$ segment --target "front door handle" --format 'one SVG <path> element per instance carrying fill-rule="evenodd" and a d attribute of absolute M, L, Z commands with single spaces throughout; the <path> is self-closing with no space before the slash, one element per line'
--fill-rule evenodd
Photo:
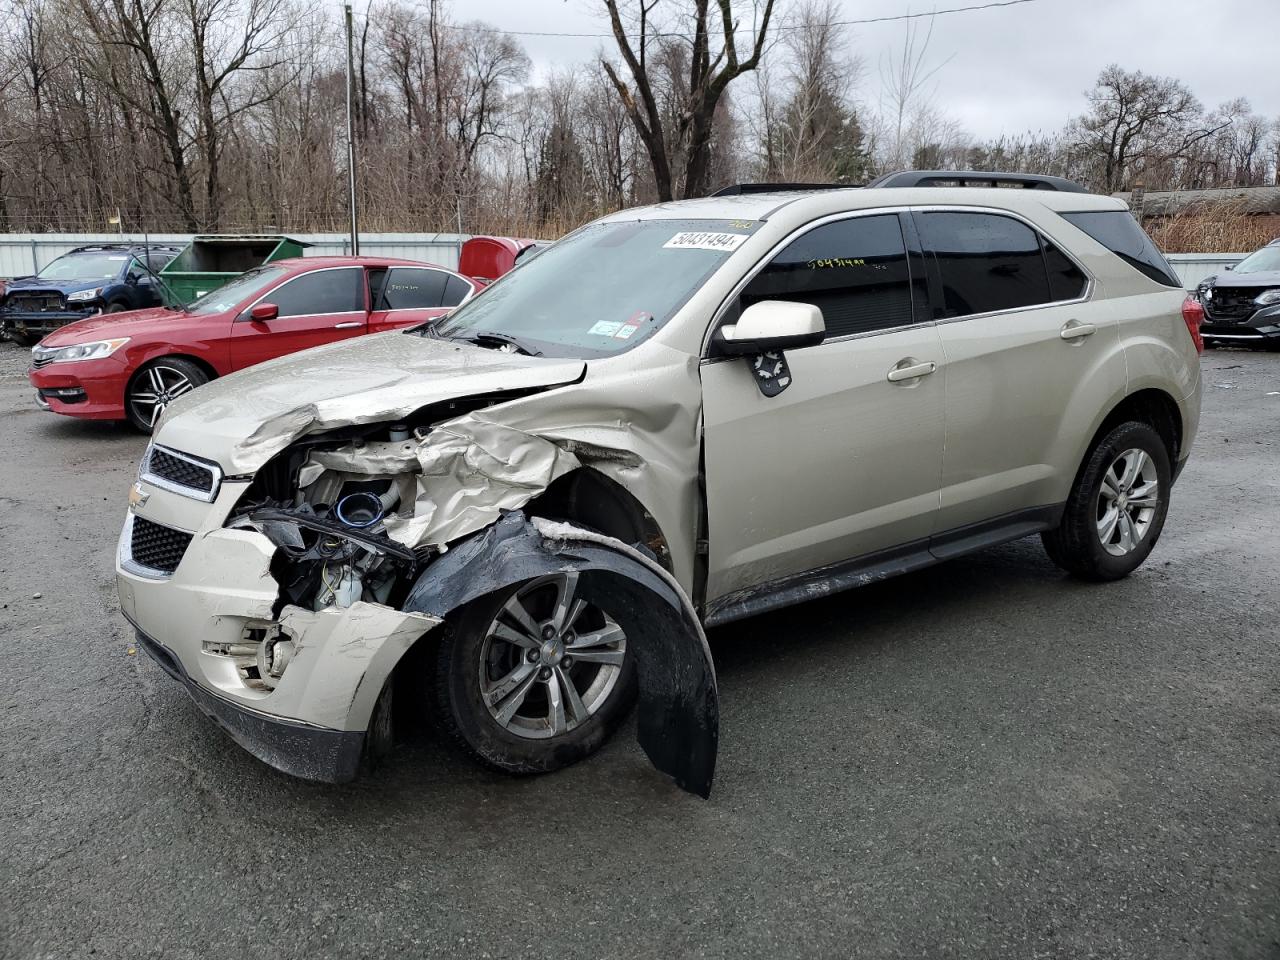
<path fill-rule="evenodd" d="M 341 322 L 334 325 L 334 329 L 351 329 L 363 326 L 363 321 L 344 321 L 346 322 Z"/>
<path fill-rule="evenodd" d="M 923 362 L 914 362 L 908 357 L 889 370 L 886 378 L 891 382 L 898 382 L 923 377 L 931 374 L 937 370 L 937 364 L 931 361 Z"/>
<path fill-rule="evenodd" d="M 1064 340 L 1072 340 L 1087 337 L 1096 332 L 1096 326 L 1091 323 L 1084 323 L 1074 320 L 1070 320 L 1060 329 L 1060 337 Z"/>

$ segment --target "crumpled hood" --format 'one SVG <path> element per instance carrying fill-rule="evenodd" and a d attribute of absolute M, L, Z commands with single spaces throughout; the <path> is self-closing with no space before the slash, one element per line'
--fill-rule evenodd
<path fill-rule="evenodd" d="M 1203 284 L 1208 286 L 1233 288 L 1262 289 L 1280 287 L 1280 271 L 1262 271 L 1250 273 L 1238 273 L 1231 270 L 1206 279 Z"/>
<path fill-rule="evenodd" d="M 181 318 L 183 314 L 162 307 L 108 314 L 100 314 L 67 324 L 48 334 L 41 343 L 46 347 L 60 347 L 93 341 L 123 337 L 145 337 L 155 338 L 159 332 L 156 324 Z"/>
<path fill-rule="evenodd" d="M 6 293 L 41 291 L 57 292 L 63 294 L 110 285 L 118 281 L 113 278 L 81 279 L 67 279 L 57 280 L 30 277 L 8 281 L 5 288 Z"/>
<path fill-rule="evenodd" d="M 179 399 L 167 409 L 155 436 L 155 442 L 218 462 L 229 475 L 251 474 L 300 435 L 351 425 L 395 420 L 431 403 L 498 391 L 560 386 L 581 380 L 587 366 L 583 360 L 530 357 L 396 331 L 352 339 L 273 360 L 210 383 Z"/>

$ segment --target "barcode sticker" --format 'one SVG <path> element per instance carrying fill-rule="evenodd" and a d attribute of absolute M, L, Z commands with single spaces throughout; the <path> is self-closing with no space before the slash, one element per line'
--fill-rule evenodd
<path fill-rule="evenodd" d="M 677 249 L 697 249 L 721 251 L 734 251 L 748 238 L 748 234 L 743 234 L 716 232 L 682 232 L 677 234 L 664 244 L 664 248 Z"/>

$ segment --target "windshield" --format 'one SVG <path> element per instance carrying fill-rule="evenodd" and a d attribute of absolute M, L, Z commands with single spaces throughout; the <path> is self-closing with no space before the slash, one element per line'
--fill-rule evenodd
<path fill-rule="evenodd" d="M 590 224 L 526 261 L 433 327 L 433 333 L 447 338 L 497 342 L 509 337 L 523 350 L 561 357 L 595 357 L 617 353 L 645 339 L 667 322 L 700 286 L 754 230 L 755 222 L 719 220 L 649 220 Z"/>
<path fill-rule="evenodd" d="M 284 276 L 287 270 L 281 267 L 260 267 L 251 270 L 213 290 L 189 304 L 186 309 L 189 314 L 206 315 L 221 313 L 231 309 L 243 301 L 256 295 Z"/>
<path fill-rule="evenodd" d="M 1280 271 L 1280 245 L 1270 245 L 1254 252 L 1235 266 L 1234 273 L 1252 273 L 1276 271 Z"/>
<path fill-rule="evenodd" d="M 41 279 L 56 280 L 81 280 L 112 279 L 118 276 L 124 263 L 130 259 L 127 254 L 74 254 L 60 257 L 44 267 L 36 276 Z"/>

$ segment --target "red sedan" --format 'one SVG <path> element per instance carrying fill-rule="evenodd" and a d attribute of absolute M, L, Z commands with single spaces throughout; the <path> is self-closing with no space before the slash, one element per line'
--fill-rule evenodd
<path fill-rule="evenodd" d="M 252 270 L 181 309 L 166 307 L 91 317 L 59 328 L 33 348 L 29 377 L 41 406 L 56 413 L 87 419 L 126 420 L 148 433 L 169 401 L 212 379 L 281 355 L 343 339 L 413 325 L 439 316 L 478 292 L 483 284 L 442 267 L 412 261 L 370 257 L 309 257 L 278 261 Z"/>

